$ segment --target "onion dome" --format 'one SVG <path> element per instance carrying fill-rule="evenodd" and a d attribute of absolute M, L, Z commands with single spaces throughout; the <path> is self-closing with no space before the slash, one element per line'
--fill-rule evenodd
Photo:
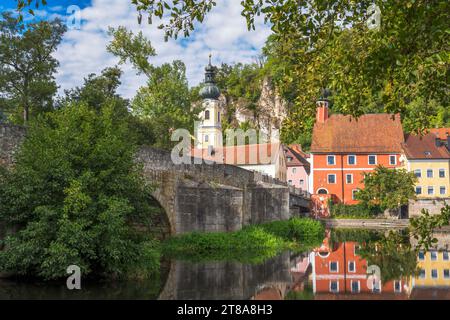
<path fill-rule="evenodd" d="M 215 76 L 215 68 L 212 66 L 211 61 L 211 54 L 209 57 L 209 64 L 206 66 L 205 71 L 205 83 L 203 87 L 201 89 L 199 93 L 202 98 L 205 99 L 212 99 L 216 100 L 218 99 L 220 95 L 220 91 L 218 87 L 216 86 L 214 78 Z"/>

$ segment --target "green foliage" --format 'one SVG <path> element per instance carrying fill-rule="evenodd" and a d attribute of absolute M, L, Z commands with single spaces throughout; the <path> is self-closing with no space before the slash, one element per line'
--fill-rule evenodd
<path fill-rule="evenodd" d="M 287 293 L 285 297 L 285 300 L 314 300 L 314 296 L 315 296 L 313 289 L 313 287 L 308 283 L 307 285 L 306 283 L 302 291 L 292 291 L 292 290 Z"/>
<path fill-rule="evenodd" d="M 296 218 L 286 221 L 278 221 L 264 224 L 245 227 L 241 231 L 226 233 L 221 232 L 211 233 L 194 233 L 173 237 L 164 242 L 162 249 L 163 254 L 178 258 L 196 261 L 227 260 L 234 260 L 242 262 L 259 263 L 269 258 L 277 255 L 281 251 L 289 249 L 298 250 L 304 250 L 309 249 L 320 244 L 323 238 L 324 230 L 320 222 L 309 219 L 301 219 Z"/>
<path fill-rule="evenodd" d="M 380 240 L 382 239 L 382 235 L 379 231 L 364 229 L 342 229 L 338 228 L 331 231 L 330 244 L 332 247 L 335 244 L 344 242 L 349 241 L 353 241 L 362 244 Z"/>
<path fill-rule="evenodd" d="M 433 237 L 433 231 L 449 224 L 450 220 L 450 206 L 447 205 L 441 209 L 441 213 L 438 215 L 430 215 L 429 210 L 422 209 L 421 216 L 412 218 L 410 220 L 410 233 L 418 242 L 419 249 L 423 248 L 427 250 L 438 242 L 438 239 Z"/>
<path fill-rule="evenodd" d="M 17 158 L 17 163 L 12 172 L 3 171 L 0 181 L 0 221 L 18 228 L 18 232 L 4 239 L 5 250 L 0 251 L 0 270 L 16 274 L 52 279 L 66 276 L 66 268 L 73 264 L 80 266 L 83 275 L 123 277 L 130 274 L 143 276 L 155 271 L 159 263 L 159 256 L 153 240 L 141 232 L 136 231 L 131 225 L 145 224 L 154 210 L 151 201 L 150 188 L 143 179 L 140 168 L 134 161 L 135 145 L 131 139 L 126 123 L 114 116 L 113 105 L 106 104 L 98 112 L 82 103 L 68 105 L 33 122 Z"/>
<path fill-rule="evenodd" d="M 57 19 L 50 22 L 42 21 L 25 25 L 12 16 L 10 12 L 3 12 L 0 21 L 0 110 L 8 114 L 15 123 L 22 123 L 28 121 L 30 117 L 52 109 L 52 98 L 58 89 L 53 76 L 59 63 L 51 56 L 61 41 L 66 28 L 62 21 Z"/>
<path fill-rule="evenodd" d="M 364 204 L 347 205 L 345 204 L 339 203 L 337 204 L 333 204 L 330 206 L 331 216 L 332 218 L 351 219 L 356 219 L 373 218 L 383 212 L 378 206 L 367 206 Z"/>
<path fill-rule="evenodd" d="M 414 186 L 417 181 L 417 179 L 414 174 L 403 169 L 389 169 L 382 166 L 377 166 L 373 172 L 364 173 L 364 189 L 356 193 L 356 198 L 362 202 L 365 206 L 370 207 L 378 206 L 383 211 L 386 209 L 395 209 L 399 208 L 403 205 L 407 205 L 409 199 L 415 199 L 416 195 L 415 194 Z"/>

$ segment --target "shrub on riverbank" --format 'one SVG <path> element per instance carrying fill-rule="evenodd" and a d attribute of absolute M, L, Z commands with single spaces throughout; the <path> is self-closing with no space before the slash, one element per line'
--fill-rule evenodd
<path fill-rule="evenodd" d="M 323 239 L 324 229 L 320 222 L 310 219 L 304 219 L 295 218 L 285 221 L 277 221 L 258 225 L 248 226 L 239 231 L 226 233 L 227 232 L 211 232 L 203 233 L 195 232 L 173 237 L 165 241 L 162 245 L 162 250 L 164 255 L 172 256 L 178 258 L 197 261 L 226 260 L 234 260 L 244 262 L 261 262 L 276 255 L 284 250 L 306 250 L 307 248 L 319 245 Z"/>
<path fill-rule="evenodd" d="M 383 212 L 379 207 L 369 207 L 365 205 L 361 204 L 349 205 L 343 204 L 331 204 L 330 209 L 331 217 L 339 219 L 366 219 L 375 218 Z"/>

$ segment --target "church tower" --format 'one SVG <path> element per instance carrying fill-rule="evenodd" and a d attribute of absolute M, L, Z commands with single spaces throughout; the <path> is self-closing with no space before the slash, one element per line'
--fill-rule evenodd
<path fill-rule="evenodd" d="M 197 130 L 197 135 L 196 148 L 215 148 L 223 146 L 221 120 L 221 110 L 220 103 L 218 99 L 220 95 L 220 91 L 216 85 L 214 80 L 215 72 L 214 68 L 211 64 L 211 54 L 209 57 L 209 63 L 205 69 L 205 84 L 199 93 L 203 100 L 202 104 L 203 110 L 200 115 L 200 120 L 201 122 Z"/>

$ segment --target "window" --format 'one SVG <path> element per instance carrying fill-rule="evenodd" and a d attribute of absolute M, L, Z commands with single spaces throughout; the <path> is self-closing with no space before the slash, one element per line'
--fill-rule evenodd
<path fill-rule="evenodd" d="M 288 180 L 288 182 L 291 186 L 292 184 L 292 180 Z"/>
<path fill-rule="evenodd" d="M 419 278 L 421 279 L 425 279 L 426 277 L 426 273 L 424 269 L 421 269 L 419 272 Z"/>
<path fill-rule="evenodd" d="M 421 170 L 420 169 L 416 169 L 415 171 L 414 169 L 414 173 L 417 178 L 421 178 Z"/>
<path fill-rule="evenodd" d="M 394 282 L 394 290 L 396 293 L 400 293 L 402 290 L 401 285 L 401 281 L 397 280 L 395 281 Z"/>
<path fill-rule="evenodd" d="M 428 195 L 433 195 L 434 193 L 434 187 L 433 186 L 429 186 L 427 190 Z"/>
<path fill-rule="evenodd" d="M 438 273 L 437 269 L 432 269 L 431 271 L 431 275 L 432 279 L 437 279 L 438 277 Z"/>
<path fill-rule="evenodd" d="M 390 155 L 389 157 L 389 161 L 390 165 L 396 165 L 397 163 L 397 159 L 396 155 Z"/>
<path fill-rule="evenodd" d="M 318 190 L 317 193 L 318 194 L 328 194 L 328 191 L 325 189 L 322 188 Z"/>
<path fill-rule="evenodd" d="M 449 259 L 449 252 L 447 251 L 443 251 L 445 252 L 442 252 L 443 259 L 444 261 L 448 261 Z"/>
<path fill-rule="evenodd" d="M 353 261 L 349 261 L 348 266 L 348 271 L 351 272 L 355 272 L 355 262 Z"/>
<path fill-rule="evenodd" d="M 425 259 L 425 253 L 423 251 L 419 251 L 418 256 L 419 261 L 424 261 Z"/>
<path fill-rule="evenodd" d="M 445 178 L 445 169 L 439 169 L 439 178 Z"/>
<path fill-rule="evenodd" d="M 209 136 L 207 135 L 205 135 L 205 142 L 208 142 L 209 140 Z"/>
<path fill-rule="evenodd" d="M 292 157 L 288 156 L 287 159 L 288 162 L 290 162 L 294 159 Z"/>
<path fill-rule="evenodd" d="M 346 174 L 346 183 L 348 184 L 352 184 L 353 182 L 353 174 Z"/>
<path fill-rule="evenodd" d="M 347 161 L 348 165 L 356 165 L 356 156 L 354 155 L 349 155 Z"/>
<path fill-rule="evenodd" d="M 352 293 L 356 293 L 360 292 L 360 282 L 358 281 L 353 281 L 352 279 L 351 284 L 351 291 Z"/>
<path fill-rule="evenodd" d="M 372 291 L 377 293 L 381 292 L 381 280 L 377 281 L 373 280 L 372 289 Z"/>
<path fill-rule="evenodd" d="M 335 165 L 335 156 L 333 155 L 328 155 L 327 158 L 327 164 L 330 165 Z"/>
<path fill-rule="evenodd" d="M 220 112 L 218 112 L 218 120 L 216 121 L 220 122 Z"/>
<path fill-rule="evenodd" d="M 422 187 L 420 186 L 416 186 L 416 190 L 415 188 L 416 192 L 417 196 L 418 195 L 422 194 Z"/>
<path fill-rule="evenodd" d="M 293 174 L 295 174 L 297 169 L 295 168 L 293 168 L 292 171 Z"/>
<path fill-rule="evenodd" d="M 333 293 L 338 293 L 339 291 L 339 285 L 337 281 L 330 281 L 330 292 Z"/>
<path fill-rule="evenodd" d="M 444 269 L 443 272 L 443 278 L 446 279 L 450 279 L 450 269 Z"/>
<path fill-rule="evenodd" d="M 435 251 L 431 251 L 430 253 L 431 261 L 437 261 L 437 252 Z"/>
<path fill-rule="evenodd" d="M 368 164 L 371 165 L 376 165 L 377 163 L 377 156 L 375 155 L 369 155 L 368 158 Z"/>
<path fill-rule="evenodd" d="M 446 193 L 446 187 L 445 186 L 441 186 L 440 189 L 440 193 L 441 195 L 445 195 Z"/>
<path fill-rule="evenodd" d="M 427 178 L 433 178 L 433 170 L 431 169 L 427 169 Z"/>
<path fill-rule="evenodd" d="M 205 112 L 205 120 L 209 120 L 210 118 L 210 112 L 211 111 L 207 110 Z"/>
<path fill-rule="evenodd" d="M 356 198 L 357 192 L 360 190 L 358 189 L 353 189 L 352 192 L 352 200 L 357 200 Z"/>
<path fill-rule="evenodd" d="M 335 184 L 336 182 L 336 174 L 328 174 L 327 179 L 328 177 L 328 183 L 331 184 Z"/>
<path fill-rule="evenodd" d="M 330 262 L 329 269 L 330 267 L 330 272 L 338 272 L 338 262 Z"/>
<path fill-rule="evenodd" d="M 300 185 L 304 185 L 304 181 L 302 178 L 299 182 Z"/>

